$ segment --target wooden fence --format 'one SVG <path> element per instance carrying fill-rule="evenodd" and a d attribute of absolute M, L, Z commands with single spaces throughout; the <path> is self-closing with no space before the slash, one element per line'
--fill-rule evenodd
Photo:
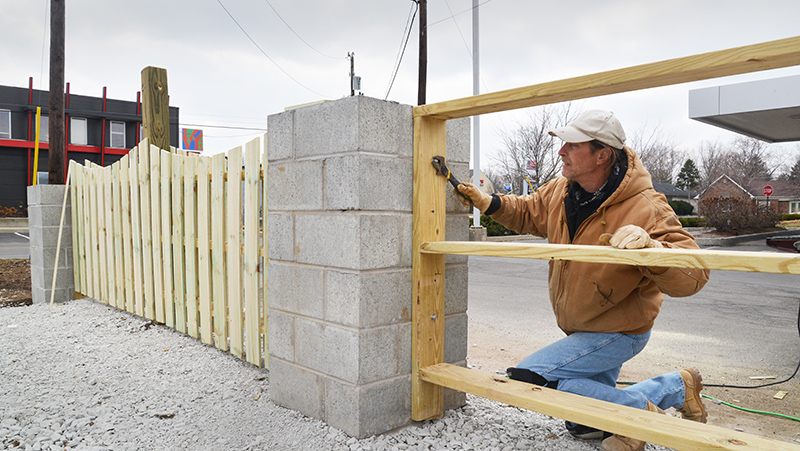
<path fill-rule="evenodd" d="M 800 41 L 798 37 L 724 50 L 449 101 L 414 107 L 414 170 L 412 292 L 412 419 L 419 421 L 440 417 L 443 411 L 445 387 L 470 393 L 610 432 L 681 450 L 789 450 L 800 451 L 800 446 L 717 427 L 565 393 L 443 363 L 445 335 L 445 254 L 584 261 L 601 263 L 768 272 L 800 275 L 800 258 L 793 255 L 768 255 L 752 252 L 697 251 L 666 249 L 622 250 L 599 246 L 457 242 L 445 242 L 446 179 L 437 175 L 431 164 L 432 157 L 446 154 L 446 121 L 450 119 L 585 98 L 776 68 L 800 65 Z"/>
<path fill-rule="evenodd" d="M 266 261 L 261 259 L 267 255 L 266 200 L 266 138 L 259 138 L 227 152 L 209 157 L 189 155 L 174 149 L 170 152 L 152 146 L 145 140 L 112 166 L 102 167 L 88 161 L 83 165 L 70 161 L 74 273 L 76 291 L 115 307 L 166 325 L 259 366 L 268 367 L 268 299 Z"/>

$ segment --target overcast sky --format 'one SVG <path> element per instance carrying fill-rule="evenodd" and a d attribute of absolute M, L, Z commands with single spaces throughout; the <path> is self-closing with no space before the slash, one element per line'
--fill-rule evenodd
<path fill-rule="evenodd" d="M 266 117 L 289 106 L 349 95 L 349 52 L 355 52 L 355 73 L 362 77 L 363 95 L 385 98 L 414 3 L 410 0 L 66 0 L 66 79 L 73 94 L 99 96 L 107 86 L 109 99 L 135 100 L 141 88 L 141 70 L 148 65 L 167 68 L 170 105 L 179 107 L 181 126 L 203 125 L 206 154 L 224 151 L 262 133 L 257 130 L 218 127 L 266 128 Z M 495 91 L 799 35 L 800 1 L 794 0 L 668 0 L 652 1 L 630 0 L 583 1 L 481 0 L 480 23 L 481 92 Z M 687 155 L 704 140 L 729 140 L 734 134 L 688 119 L 688 91 L 695 88 L 800 74 L 796 67 L 590 99 L 573 104 L 579 109 L 602 108 L 616 112 L 629 134 L 656 126 Z M 428 104 L 472 95 L 472 0 L 428 0 Z M 0 85 L 27 87 L 29 77 L 34 77 L 34 88 L 48 90 L 49 0 L 0 0 Z M 417 98 L 418 15 L 388 99 L 415 106 Z M 526 115 L 525 110 L 481 116 L 482 167 L 500 147 L 500 131 L 513 129 Z"/>

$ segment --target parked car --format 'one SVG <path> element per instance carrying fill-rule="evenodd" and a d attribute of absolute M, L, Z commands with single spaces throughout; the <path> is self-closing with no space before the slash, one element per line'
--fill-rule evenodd
<path fill-rule="evenodd" d="M 793 235 L 789 236 L 778 236 L 770 237 L 766 238 L 766 244 L 771 247 L 779 250 L 791 252 L 800 252 L 800 235 Z"/>

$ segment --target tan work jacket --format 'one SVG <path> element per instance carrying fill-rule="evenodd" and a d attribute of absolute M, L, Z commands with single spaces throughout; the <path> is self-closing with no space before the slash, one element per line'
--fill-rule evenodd
<path fill-rule="evenodd" d="M 652 328 L 664 298 L 663 293 L 676 297 L 689 296 L 698 292 L 708 280 L 709 270 L 673 268 L 651 268 L 634 266 L 566 261 L 549 261 L 549 295 L 558 325 L 567 334 L 580 331 L 597 332 L 621 332 L 631 334 L 644 333 Z M 599 236 L 603 233 L 613 233 L 622 226 L 632 224 L 640 226 L 666 248 L 697 249 L 695 239 L 683 229 L 675 213 L 668 204 L 664 195 L 655 191 L 649 174 L 631 148 L 625 147 L 628 157 L 628 168 L 619 186 L 599 208 L 577 228 L 572 244 L 599 245 Z M 536 193 L 525 196 L 500 195 L 502 207 L 491 216 L 498 222 L 519 233 L 527 233 L 548 238 L 549 243 L 568 244 L 570 239 L 566 220 L 565 205 L 569 182 L 565 177 L 560 177 L 543 185 Z"/>

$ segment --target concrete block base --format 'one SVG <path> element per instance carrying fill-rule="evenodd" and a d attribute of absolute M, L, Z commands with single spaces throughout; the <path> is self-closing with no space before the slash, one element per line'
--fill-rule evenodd
<path fill-rule="evenodd" d="M 32 297 L 34 303 L 49 303 L 54 292 L 53 302 L 66 302 L 74 299 L 74 290 L 71 221 L 70 201 L 68 197 L 64 214 L 64 223 L 60 233 L 60 248 L 59 244 L 59 229 L 64 198 L 67 187 L 63 185 L 38 185 L 28 187 L 29 213 L 28 223 L 30 238 L 30 249 Z M 53 286 L 54 271 L 57 280 Z"/>

